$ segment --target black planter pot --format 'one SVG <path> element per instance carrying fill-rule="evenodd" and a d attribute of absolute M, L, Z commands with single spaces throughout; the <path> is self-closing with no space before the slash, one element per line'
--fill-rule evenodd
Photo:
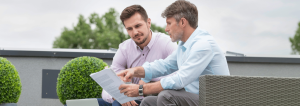
<path fill-rule="evenodd" d="M 2 103 L 4 104 L 0 104 L 0 106 L 17 106 L 17 103 Z"/>

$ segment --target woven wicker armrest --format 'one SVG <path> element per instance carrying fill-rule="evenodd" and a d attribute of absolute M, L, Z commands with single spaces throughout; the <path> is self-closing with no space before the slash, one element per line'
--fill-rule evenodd
<path fill-rule="evenodd" d="M 211 75 L 199 76 L 199 92 L 200 106 L 300 106 L 300 78 L 286 78 L 264 77 L 258 77 L 236 76 L 231 76 Z"/>

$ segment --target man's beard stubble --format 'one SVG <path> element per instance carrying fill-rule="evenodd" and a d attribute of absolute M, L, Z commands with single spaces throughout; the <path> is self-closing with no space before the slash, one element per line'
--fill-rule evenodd
<path fill-rule="evenodd" d="M 141 44 L 145 43 L 145 42 L 147 39 L 149 35 L 148 33 L 146 37 L 145 35 L 145 38 L 140 42 L 135 41 L 135 42 L 137 45 L 141 45 Z M 143 36 L 144 34 L 142 32 L 140 36 Z M 139 35 L 134 35 L 137 36 Z"/>
<path fill-rule="evenodd" d="M 181 41 L 181 40 L 183 36 L 183 32 L 177 32 L 179 33 L 174 33 L 173 36 L 173 38 L 171 38 L 172 42 L 174 42 Z"/>

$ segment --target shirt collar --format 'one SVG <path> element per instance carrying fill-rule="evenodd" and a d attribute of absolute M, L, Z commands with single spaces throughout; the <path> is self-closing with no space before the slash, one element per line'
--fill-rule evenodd
<path fill-rule="evenodd" d="M 156 35 L 156 33 L 155 35 L 151 29 L 150 28 L 150 32 L 152 35 L 151 39 L 147 46 L 150 50 L 153 45 L 155 41 Z M 138 49 L 142 51 L 142 49 L 132 40 L 134 44 L 134 46 Z M 148 39 L 149 39 L 149 38 L 148 37 Z M 146 46 L 145 45 L 145 47 L 146 47 Z"/>
<path fill-rule="evenodd" d="M 182 45 L 185 49 L 189 47 L 192 43 L 194 38 L 201 32 L 201 30 L 198 26 L 193 33 L 191 35 L 186 42 L 184 42 L 180 41 L 180 45 Z"/>

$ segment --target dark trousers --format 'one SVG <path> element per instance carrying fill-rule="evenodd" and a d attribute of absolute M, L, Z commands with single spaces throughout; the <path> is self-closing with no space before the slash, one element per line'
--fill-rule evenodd
<path fill-rule="evenodd" d="M 139 105 L 144 106 L 195 106 L 199 105 L 199 96 L 200 95 L 187 92 L 183 89 L 179 90 L 165 90 L 159 93 L 158 96 L 147 96 L 147 97 L 143 99 L 142 103 Z"/>
<path fill-rule="evenodd" d="M 115 100 L 113 103 L 110 103 L 105 101 L 101 98 L 97 98 L 99 106 L 121 106 L 121 104 Z M 142 103 L 140 102 L 142 101 L 136 100 L 134 101 L 138 104 Z M 66 104 L 65 106 L 67 106 Z"/>
<path fill-rule="evenodd" d="M 98 100 L 99 106 L 121 106 L 121 104 L 117 101 L 116 100 L 112 103 L 109 103 L 105 101 L 101 98 L 98 98 Z M 138 104 L 142 103 L 140 102 L 142 101 L 136 100 L 134 101 Z"/>

